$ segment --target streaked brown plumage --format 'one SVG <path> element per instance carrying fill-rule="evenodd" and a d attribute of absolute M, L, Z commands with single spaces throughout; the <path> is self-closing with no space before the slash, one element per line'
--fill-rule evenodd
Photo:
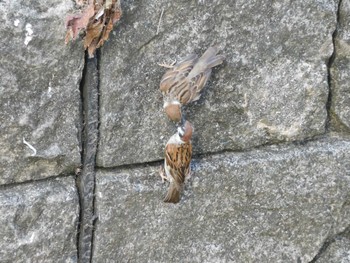
<path fill-rule="evenodd" d="M 201 95 L 201 92 L 210 76 L 212 71 L 212 68 L 222 63 L 224 59 L 224 55 L 216 55 L 219 50 L 215 47 L 209 47 L 199 60 L 197 54 L 192 54 L 177 63 L 163 75 L 160 84 L 160 89 L 164 96 L 164 109 L 169 118 L 177 123 L 182 119 L 181 106 L 182 106 L 199 99 Z"/>
<path fill-rule="evenodd" d="M 166 196 L 163 202 L 178 203 L 180 199 L 180 194 L 186 177 L 190 175 L 190 166 L 192 155 L 192 147 L 191 140 L 193 128 L 190 122 L 186 121 L 183 127 L 178 127 L 178 132 L 171 137 L 167 143 L 165 149 L 165 157 L 164 164 L 165 178 L 170 181 L 170 185 Z"/>

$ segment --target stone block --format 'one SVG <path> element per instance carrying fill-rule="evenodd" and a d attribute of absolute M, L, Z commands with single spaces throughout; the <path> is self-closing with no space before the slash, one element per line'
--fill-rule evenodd
<path fill-rule="evenodd" d="M 79 202 L 74 180 L 72 177 L 65 177 L 46 181 L 26 183 L 15 186 L 7 186 L 0 189 L 0 222 L 2 227 L 0 229 L 0 254 L 1 262 L 7 263 L 18 262 L 77 262 L 77 253 L 76 242 L 79 213 Z"/>
<path fill-rule="evenodd" d="M 300 140 L 324 133 L 327 115 L 326 106 L 328 95 L 327 63 L 333 51 L 332 34 L 336 27 L 337 2 L 331 1 L 292 1 L 286 0 L 275 2 L 221 0 L 217 1 L 168 1 L 139 0 L 123 2 L 124 16 L 108 42 L 102 47 L 100 69 L 100 138 L 97 164 L 102 167 L 112 167 L 125 164 L 148 162 L 163 158 L 163 149 L 167 140 L 175 131 L 175 125 L 167 120 L 162 108 L 162 96 L 159 90 L 159 82 L 166 69 L 160 67 L 157 63 L 178 59 L 192 53 L 202 54 L 210 45 L 217 45 L 226 58 L 224 64 L 214 69 L 213 74 L 199 101 L 185 109 L 186 118 L 193 123 L 196 130 L 194 136 L 195 154 L 200 154 L 225 150 L 241 150 L 256 146 L 284 141 Z"/>
<path fill-rule="evenodd" d="M 127 169 L 99 170 L 97 174 L 96 205 L 97 220 L 94 241 L 93 262 L 115 261 L 120 262 L 311 262 L 325 242 L 350 225 L 350 164 L 350 140 L 332 138 L 300 145 L 273 146 L 248 152 L 218 154 L 200 159 L 193 160 L 193 174 L 185 189 L 180 203 L 175 205 L 161 202 L 168 188 L 157 176 L 159 166 L 149 166 Z"/>
<path fill-rule="evenodd" d="M 82 72 L 84 54 L 81 43 L 69 45 L 64 45 L 65 29 L 64 22 L 67 15 L 73 11 L 73 1 L 24 1 L 20 0 L 16 1 L 5 0 L 0 2 L 0 43 L 1 47 L 0 88 L 0 128 L 1 132 L 0 141 L 0 184 L 35 180 L 65 173 L 73 173 L 75 168 L 80 165 L 80 140 L 79 135 L 81 127 L 80 110 L 80 97 L 79 84 Z"/>

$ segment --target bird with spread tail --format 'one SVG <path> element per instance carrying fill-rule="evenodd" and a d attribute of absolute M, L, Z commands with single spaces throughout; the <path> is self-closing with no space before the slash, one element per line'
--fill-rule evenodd
<path fill-rule="evenodd" d="M 162 178 L 169 181 L 170 185 L 166 196 L 164 202 L 174 203 L 178 203 L 180 199 L 180 196 L 185 179 L 190 177 L 191 170 L 190 166 L 192 155 L 192 146 L 191 139 L 193 131 L 193 127 L 189 121 L 185 121 L 184 125 L 178 127 L 178 131 L 170 138 L 166 145 L 165 150 L 164 170 L 161 170 L 160 174 Z"/>
<path fill-rule="evenodd" d="M 212 68 L 223 63 L 225 57 L 222 55 L 217 55 L 218 51 L 217 47 L 209 47 L 200 58 L 195 54 L 191 54 L 186 57 L 174 65 L 169 66 L 161 65 L 170 68 L 163 76 L 160 83 L 160 89 L 163 94 L 164 100 L 164 109 L 168 117 L 175 122 L 180 122 L 182 119 L 182 114 L 181 107 L 199 99 L 202 91 L 212 72 Z"/>

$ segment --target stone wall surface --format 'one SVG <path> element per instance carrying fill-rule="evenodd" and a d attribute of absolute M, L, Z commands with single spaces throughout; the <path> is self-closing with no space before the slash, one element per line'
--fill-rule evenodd
<path fill-rule="evenodd" d="M 0 1 L 0 43 L 1 47 L 0 88 L 0 128 L 1 132 L 0 143 L 0 184 L 10 183 L 43 178 L 64 173 L 70 173 L 80 165 L 79 133 L 80 126 L 80 102 L 79 83 L 82 75 L 83 57 L 82 49 L 77 46 L 66 47 L 64 43 L 64 16 L 73 10 L 73 3 L 69 1 L 6 1 Z M 36 149 L 36 153 L 25 144 L 23 139 Z"/>
<path fill-rule="evenodd" d="M 180 205 L 161 203 L 166 191 L 157 174 L 159 167 L 150 167 L 97 172 L 96 206 L 99 219 L 95 230 L 94 262 L 112 261 L 117 258 L 121 262 L 256 262 L 257 258 L 261 262 L 309 262 L 315 256 L 325 240 L 346 228 L 350 222 L 350 163 L 350 140 L 331 139 L 299 146 L 275 146 L 251 152 L 221 154 L 193 161 L 193 175 L 185 190 Z"/>
<path fill-rule="evenodd" d="M 65 46 L 65 16 L 78 11 L 78 0 L 38 1 L 0 0 L 0 164 L 0 262 L 319 262 L 350 262 L 350 109 L 350 36 L 350 0 L 282 1 L 204 0 L 125 0 L 121 2 L 123 16 L 110 35 L 109 39 L 93 59 L 84 58 L 81 38 Z M 176 205 L 162 203 L 168 184 L 161 182 L 158 172 L 163 160 L 164 145 L 177 127 L 164 116 L 158 82 L 165 71 L 158 63 L 168 63 L 192 53 L 201 54 L 211 45 L 217 46 L 226 59 L 223 64 L 215 68 L 200 100 L 184 109 L 186 117 L 195 127 L 193 140 L 194 154 L 192 178 L 187 182 L 181 201 Z"/>
<path fill-rule="evenodd" d="M 164 141 L 175 131 L 162 112 L 162 98 L 159 90 L 159 80 L 166 70 L 156 65 L 164 60 L 170 61 L 192 53 L 202 53 L 211 45 L 217 45 L 226 57 L 225 64 L 215 69 L 213 76 L 202 97 L 196 105 L 191 105 L 186 112 L 188 118 L 197 130 L 194 139 L 196 153 L 212 152 L 228 149 L 238 150 L 269 143 L 309 138 L 315 135 L 324 133 L 327 114 L 325 105 L 328 97 L 327 62 L 333 51 L 332 34 L 336 27 L 337 4 L 333 1 L 233 1 L 229 0 L 211 1 L 167 1 L 125 1 L 123 22 L 115 31 L 115 35 L 102 49 L 101 63 L 100 102 L 100 140 L 97 158 L 97 165 L 107 167 L 162 159 Z M 159 35 L 156 35 L 162 9 L 164 10 L 159 29 Z"/>
<path fill-rule="evenodd" d="M 15 186 L 7 186 L 0 189 L 0 222 L 1 226 L 0 231 L 1 242 L 0 249 L 0 258 L 2 263 L 25 262 L 77 262 L 76 233 L 78 223 L 79 207 L 79 203 L 77 191 L 74 184 L 74 179 L 65 177 L 67 178 L 53 179 L 43 182 L 32 183 Z"/>
<path fill-rule="evenodd" d="M 80 45 L 76 44 L 69 46 L 64 45 L 65 30 L 64 25 L 64 17 L 75 9 L 72 1 L 8 1 L 0 1 L 0 121 L 0 207 L 0 220 L 1 224 L 0 237 L 0 262 L 77 262 L 77 233 L 79 217 L 79 199 L 74 177 L 70 176 L 81 163 L 80 147 L 81 117 L 79 84 L 82 74 L 84 53 Z M 53 179 L 49 177 L 64 175 L 61 179 Z"/>

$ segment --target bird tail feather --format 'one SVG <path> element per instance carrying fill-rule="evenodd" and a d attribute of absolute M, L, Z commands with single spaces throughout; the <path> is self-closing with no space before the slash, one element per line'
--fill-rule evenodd
<path fill-rule="evenodd" d="M 202 56 L 199 60 L 205 64 L 208 69 L 216 66 L 221 64 L 225 58 L 223 55 L 216 55 L 218 52 L 219 51 L 217 47 L 209 47 Z"/>
<path fill-rule="evenodd" d="M 198 63 L 196 63 L 194 67 L 191 71 L 188 76 L 190 79 L 195 77 L 199 74 L 203 72 L 208 72 L 209 76 L 212 68 L 218 65 L 222 64 L 225 58 L 223 55 L 216 55 L 218 52 L 218 48 L 214 47 L 209 47 L 201 57 L 199 58 Z"/>
<path fill-rule="evenodd" d="M 223 55 L 218 55 L 213 57 L 212 57 L 206 61 L 207 68 L 211 68 L 216 66 L 222 64 L 225 58 Z"/>
<path fill-rule="evenodd" d="M 169 203 L 178 203 L 180 200 L 180 191 L 181 191 L 180 187 L 177 187 L 175 183 L 171 182 L 167 194 L 163 201 Z"/>

